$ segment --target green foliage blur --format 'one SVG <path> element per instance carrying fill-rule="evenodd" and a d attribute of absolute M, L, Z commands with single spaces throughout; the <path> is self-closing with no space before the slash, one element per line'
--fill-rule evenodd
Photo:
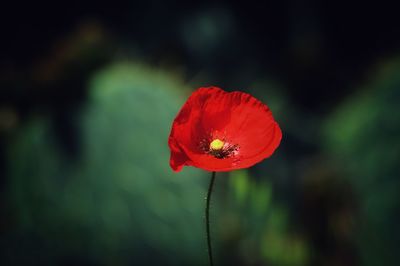
<path fill-rule="evenodd" d="M 190 167 L 179 173 L 173 173 L 168 165 L 169 155 L 167 140 L 172 120 L 190 91 L 178 74 L 129 61 L 113 62 L 95 73 L 88 84 L 90 92 L 88 102 L 76 112 L 75 118 L 79 129 L 81 148 L 78 160 L 69 159 L 55 138 L 49 119 L 37 114 L 33 115 L 9 137 L 7 160 L 9 175 L 7 194 L 14 222 L 13 227 L 2 238 L 2 257 L 10 262 L 27 265 L 32 261 L 40 261 L 40 265 L 56 265 L 68 263 L 102 265 L 129 265 L 142 261 L 149 265 L 206 265 L 206 260 L 203 218 L 204 196 L 209 174 Z M 304 203 L 298 207 L 306 213 L 320 200 L 334 209 L 328 216 L 329 229 L 338 242 L 353 246 L 359 253 L 364 265 L 380 265 L 380 258 L 387 258 L 387 265 L 395 265 L 390 256 L 398 240 L 391 231 L 397 220 L 389 219 L 399 208 L 397 193 L 398 182 L 396 169 L 399 147 L 396 123 L 398 116 L 396 99 L 400 85 L 398 66 L 396 62 L 384 65 L 369 87 L 360 91 L 341 104 L 321 125 L 322 136 L 319 144 L 330 157 L 327 171 L 326 161 L 311 161 L 302 171 Z M 244 170 L 218 175 L 216 193 L 212 207 L 212 223 L 213 239 L 218 260 L 223 265 L 309 265 L 316 252 L 307 222 L 301 225 L 303 217 L 292 210 L 284 195 L 275 195 L 274 184 L 279 188 L 273 175 L 280 171 L 280 163 L 287 167 L 285 153 L 278 150 L 267 170 L 250 171 Z M 270 106 L 280 112 L 276 116 L 288 122 L 282 124 L 284 134 L 297 133 L 292 125 L 290 109 L 285 108 L 284 99 L 271 95 L 276 101 Z M 339 170 L 329 171 L 331 165 L 340 166 Z M 283 138 L 282 151 L 288 145 Z M 314 217 L 322 214 L 312 213 Z"/>
<path fill-rule="evenodd" d="M 394 255 L 400 239 L 400 235 L 393 232 L 399 220 L 398 213 L 400 206 L 398 189 L 400 185 L 398 166 L 398 160 L 400 156 L 399 126 L 400 116 L 399 108 L 400 90 L 400 59 L 381 65 L 378 72 L 365 87 L 340 105 L 327 121 L 324 130 L 326 138 L 324 145 L 326 151 L 333 154 L 347 175 L 349 182 L 357 194 L 358 198 L 358 210 L 362 219 L 357 225 L 356 229 L 357 239 L 364 265 L 382 265 L 382 258 L 385 258 L 385 265 L 396 265 L 399 261 Z"/>
<path fill-rule="evenodd" d="M 186 88 L 179 79 L 170 77 L 165 73 L 132 63 L 114 63 L 95 74 L 89 83 L 90 91 L 88 104 L 79 111 L 77 117 L 82 143 L 79 161 L 67 160 L 53 138 L 48 120 L 33 116 L 27 124 L 16 133 L 10 145 L 9 159 L 11 180 L 9 189 L 20 233 L 28 237 L 32 235 L 38 238 L 38 243 L 27 249 L 46 248 L 35 255 L 51 254 L 44 262 L 49 265 L 57 265 L 59 258 L 69 255 L 101 261 L 108 265 L 128 265 L 132 258 L 146 258 L 149 264 L 157 263 L 160 256 L 164 258 L 165 265 L 188 264 L 193 260 L 204 263 L 202 252 L 197 252 L 201 246 L 203 237 L 201 213 L 203 194 L 199 172 L 192 169 L 181 174 L 173 174 L 168 165 L 169 150 L 166 142 L 169 132 L 170 124 L 184 99 L 181 94 Z M 11 257 L 25 259 L 22 254 L 25 250 L 16 247 Z M 30 260 L 41 259 L 32 254 Z"/>

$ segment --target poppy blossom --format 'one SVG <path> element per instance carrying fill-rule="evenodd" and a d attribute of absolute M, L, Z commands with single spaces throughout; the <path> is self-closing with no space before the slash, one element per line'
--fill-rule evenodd
<path fill-rule="evenodd" d="M 249 94 L 237 91 L 228 92 L 216 87 L 200 88 L 193 92 L 181 109 L 173 122 L 168 142 L 171 151 L 170 166 L 175 171 L 180 171 L 183 166 L 194 166 L 209 171 L 227 171 L 249 167 L 272 155 L 275 150 L 279 145 L 282 137 L 282 133 L 269 108 L 264 104 Z"/>

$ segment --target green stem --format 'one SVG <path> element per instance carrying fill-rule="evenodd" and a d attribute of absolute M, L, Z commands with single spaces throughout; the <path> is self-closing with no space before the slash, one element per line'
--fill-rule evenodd
<path fill-rule="evenodd" d="M 215 265 L 213 263 L 212 248 L 211 243 L 210 230 L 209 213 L 211 196 L 215 179 L 216 173 L 217 172 L 212 172 L 212 174 L 210 182 L 206 199 L 206 207 L 205 211 L 206 219 L 206 227 L 207 239 L 208 253 L 210 265 L 211 266 Z"/>

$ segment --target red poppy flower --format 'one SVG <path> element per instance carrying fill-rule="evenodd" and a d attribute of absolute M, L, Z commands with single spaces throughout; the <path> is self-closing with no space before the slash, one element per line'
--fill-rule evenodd
<path fill-rule="evenodd" d="M 174 120 L 168 142 L 171 150 L 170 165 L 174 171 L 180 171 L 183 166 L 192 166 L 211 171 L 227 171 L 249 167 L 272 155 L 275 150 L 279 145 L 282 137 L 282 133 L 269 108 L 264 104 L 247 93 L 237 91 L 228 93 L 217 87 L 200 88 L 193 93 L 186 102 Z"/>

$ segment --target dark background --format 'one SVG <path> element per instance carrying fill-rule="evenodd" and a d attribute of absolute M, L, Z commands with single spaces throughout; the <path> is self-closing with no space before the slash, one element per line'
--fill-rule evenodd
<path fill-rule="evenodd" d="M 397 265 L 400 240 L 398 225 L 400 219 L 399 178 L 396 170 L 400 151 L 400 57 L 400 31 L 397 7 L 386 2 L 336 1 L 286 1 L 260 2 L 209 1 L 83 2 L 62 1 L 49 3 L 6 3 L 1 6 L 0 83 L 0 265 L 207 265 L 203 219 L 203 201 L 209 174 L 198 169 L 186 169 L 177 175 L 168 168 L 169 155 L 167 140 L 172 120 L 190 92 L 201 86 L 215 85 L 229 91 L 240 90 L 248 92 L 268 104 L 283 131 L 282 145 L 271 158 L 249 169 L 218 175 L 212 214 L 213 241 L 218 265 Z"/>

